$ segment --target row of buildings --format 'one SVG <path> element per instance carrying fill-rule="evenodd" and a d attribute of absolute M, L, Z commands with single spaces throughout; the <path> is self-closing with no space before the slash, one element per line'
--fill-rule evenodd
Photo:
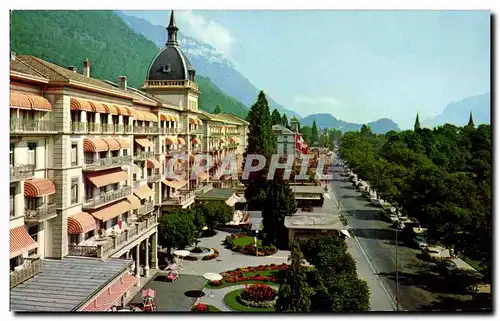
<path fill-rule="evenodd" d="M 202 195 L 214 187 L 236 187 L 229 174 L 214 180 L 220 170 L 221 159 L 234 154 L 241 165 L 247 139 L 248 122 L 229 114 L 210 114 L 199 109 L 198 102 L 200 92 L 195 82 L 195 71 L 177 44 L 177 28 L 172 14 L 168 29 L 169 39 L 166 45 L 152 61 L 141 91 L 127 86 L 127 78 L 123 75 L 115 82 L 92 78 L 91 61 L 85 60 L 81 69 L 70 66 L 59 66 L 37 57 L 11 54 L 10 69 L 10 251 L 11 309 L 15 311 L 104 311 L 120 300 L 126 301 L 134 288 L 140 285 L 140 277 L 148 274 L 149 268 L 157 268 L 158 217 L 174 208 L 187 208 L 195 202 L 197 195 Z M 196 154 L 211 155 L 215 160 L 215 166 L 190 178 L 189 172 Z M 184 179 L 173 179 L 166 176 L 168 160 L 177 155 L 187 155 L 186 160 L 176 162 L 172 169 Z"/>

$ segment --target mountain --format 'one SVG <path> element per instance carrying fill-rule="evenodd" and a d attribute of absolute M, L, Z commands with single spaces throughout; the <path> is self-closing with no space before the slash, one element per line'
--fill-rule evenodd
<path fill-rule="evenodd" d="M 133 30 L 120 18 L 111 11 L 87 11 L 81 10 L 55 11 L 26 11 L 16 10 L 11 13 L 11 50 L 19 54 L 33 55 L 62 66 L 78 66 L 81 71 L 82 61 L 87 58 L 91 61 L 91 75 L 95 78 L 116 81 L 120 75 L 126 75 L 130 86 L 140 88 L 145 78 L 150 62 L 158 53 L 158 47 L 152 42 Z M 202 110 L 212 112 L 217 104 L 222 104 L 224 112 L 233 114 L 244 119 L 248 112 L 248 108 L 242 103 L 231 97 L 218 88 L 209 78 L 198 76 L 196 81 L 201 91 L 199 105 Z"/>
<path fill-rule="evenodd" d="M 359 131 L 362 125 L 343 121 L 336 118 L 330 114 L 324 113 L 316 114 L 310 115 L 300 121 L 300 124 L 303 125 L 312 126 L 313 121 L 316 121 L 316 125 L 321 129 L 328 128 L 333 128 L 342 130 L 342 132 L 351 131 Z M 397 124 L 391 120 L 386 118 L 382 118 L 373 122 L 366 123 L 371 128 L 372 132 L 379 134 L 384 134 L 391 130 L 399 131 L 400 130 Z"/>
<path fill-rule="evenodd" d="M 210 45 L 191 37 L 186 36 L 179 32 L 178 37 L 182 50 L 184 51 L 195 68 L 197 73 L 209 77 L 211 81 L 226 93 L 242 102 L 248 107 L 255 103 L 260 90 L 255 87 L 248 79 L 241 74 L 227 58 Z M 148 20 L 128 15 L 122 11 L 115 11 L 115 14 L 122 18 L 125 23 L 138 33 L 155 43 L 159 48 L 163 48 L 167 40 L 167 33 L 164 26 L 153 25 Z M 285 108 L 273 100 L 267 93 L 267 97 L 271 111 L 276 108 L 281 114 L 285 112 L 289 119 L 294 116 L 300 119 L 300 115 L 293 111 Z M 183 26 L 179 26 L 181 30 Z"/>
<path fill-rule="evenodd" d="M 428 127 L 433 127 L 447 123 L 449 123 L 458 126 L 463 126 L 468 123 L 470 112 L 472 111 L 474 123 L 477 125 L 480 124 L 491 124 L 491 97 L 490 93 L 480 95 L 470 96 L 459 101 L 448 104 L 441 114 L 424 120 L 421 125 Z"/>

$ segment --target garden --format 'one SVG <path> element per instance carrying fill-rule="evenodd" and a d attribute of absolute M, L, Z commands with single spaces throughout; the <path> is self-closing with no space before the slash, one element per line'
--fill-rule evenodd
<path fill-rule="evenodd" d="M 197 304 L 191 308 L 190 312 L 199 312 L 203 313 L 212 312 L 220 312 L 220 310 L 216 307 L 212 305 L 202 304 L 204 303 L 200 303 L 198 304 Z"/>
<path fill-rule="evenodd" d="M 251 284 L 261 283 L 278 284 L 278 275 L 279 271 L 288 270 L 288 264 L 282 264 L 278 265 L 274 264 L 268 265 L 261 265 L 253 267 L 245 267 L 221 273 L 223 279 L 219 281 L 210 281 L 206 287 L 215 289 L 242 284 L 246 284 L 253 283 Z"/>
<path fill-rule="evenodd" d="M 226 237 L 224 241 L 224 245 L 229 249 L 235 252 L 248 255 L 265 256 L 273 255 L 277 253 L 277 248 L 273 245 L 263 246 L 261 240 L 257 238 L 257 249 L 255 246 L 255 241 L 253 236 L 243 233 L 239 233 L 237 234 L 232 234 Z"/>
<path fill-rule="evenodd" d="M 277 298 L 277 291 L 268 285 L 264 284 L 255 284 L 246 286 L 244 289 L 237 289 L 226 294 L 223 300 L 227 307 L 235 311 L 248 312 L 274 312 L 274 308 Z"/>

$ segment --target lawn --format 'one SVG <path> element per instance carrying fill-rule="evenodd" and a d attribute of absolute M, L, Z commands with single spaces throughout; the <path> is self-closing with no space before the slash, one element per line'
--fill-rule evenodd
<path fill-rule="evenodd" d="M 245 237 L 241 237 L 234 239 L 234 245 L 239 245 L 244 247 L 248 245 L 254 245 L 254 237 L 250 236 L 243 236 Z M 257 240 L 257 247 L 262 247 L 262 242 L 261 240 Z"/>
<path fill-rule="evenodd" d="M 273 307 L 269 308 L 261 308 L 249 307 L 242 304 L 238 301 L 238 296 L 245 290 L 243 289 L 237 289 L 239 290 L 232 291 L 226 294 L 223 300 L 226 305 L 231 309 L 235 311 L 246 312 L 273 312 L 275 311 Z"/>
<path fill-rule="evenodd" d="M 263 283 L 272 285 L 276 284 L 277 285 L 279 284 L 269 281 L 261 281 L 255 280 L 241 281 L 230 283 L 223 280 L 222 285 L 218 286 L 212 286 L 209 284 L 206 285 L 206 288 L 212 289 L 216 289 L 242 284 L 258 284 Z M 255 275 L 268 276 L 272 276 L 280 270 L 277 269 L 275 270 L 269 270 L 250 272 L 246 272 L 242 273 L 244 277 L 250 277 Z"/>

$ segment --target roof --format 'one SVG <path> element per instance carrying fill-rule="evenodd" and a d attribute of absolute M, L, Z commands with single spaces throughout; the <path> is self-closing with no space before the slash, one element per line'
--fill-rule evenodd
<path fill-rule="evenodd" d="M 224 122 L 224 119 L 222 119 L 218 117 L 220 114 L 212 114 L 208 112 L 201 110 L 200 109 L 201 115 L 199 116 L 204 116 L 209 119 L 207 120 L 213 121 Z"/>
<path fill-rule="evenodd" d="M 316 229 L 339 230 L 345 230 L 349 229 L 349 226 L 343 224 L 340 219 L 340 215 L 336 214 L 310 213 L 302 215 L 298 215 L 286 216 L 284 224 L 286 228 L 299 229 Z"/>
<path fill-rule="evenodd" d="M 79 258 L 64 258 L 61 260 L 42 260 L 41 272 L 34 277 L 10 290 L 10 302 L 12 311 L 35 311 L 60 312 L 76 310 L 81 305 L 85 303 L 100 290 L 107 285 L 121 274 L 132 264 L 132 260 L 116 259 L 107 259 L 105 262 L 99 259 Z"/>
<path fill-rule="evenodd" d="M 177 44 L 167 43 L 166 47 L 163 48 L 153 60 L 148 70 L 148 80 L 185 80 L 189 79 L 189 72 L 190 70 L 194 71 L 194 68 Z"/>
<path fill-rule="evenodd" d="M 218 200 L 225 201 L 231 197 L 232 195 L 236 193 L 236 190 L 231 188 L 214 188 L 205 193 L 199 194 L 196 195 L 196 200 Z"/>
<path fill-rule="evenodd" d="M 231 121 L 236 122 L 242 125 L 249 125 L 250 123 L 245 120 L 242 119 L 232 114 L 222 113 L 218 115 L 226 119 Z"/>
<path fill-rule="evenodd" d="M 300 185 L 294 185 L 290 187 L 293 193 L 302 194 L 322 194 L 325 192 L 323 188 L 320 186 Z"/>
<path fill-rule="evenodd" d="M 40 77 L 46 80 L 48 80 L 44 75 L 36 71 L 31 68 L 26 64 L 18 59 L 14 59 L 16 60 L 10 60 L 10 71 L 13 71 L 29 75 L 31 76 Z"/>
<path fill-rule="evenodd" d="M 273 131 L 281 134 L 288 135 L 294 135 L 294 132 L 293 132 L 287 128 L 281 125 L 273 125 L 272 128 Z"/>

